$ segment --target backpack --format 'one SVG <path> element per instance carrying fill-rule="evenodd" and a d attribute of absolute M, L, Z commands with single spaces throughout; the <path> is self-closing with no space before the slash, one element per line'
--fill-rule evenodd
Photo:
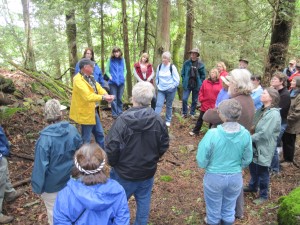
<path fill-rule="evenodd" d="M 173 77 L 173 73 L 172 73 L 172 66 L 174 65 L 172 63 L 170 64 L 170 68 L 169 67 L 171 75 Z M 158 73 L 160 70 L 161 69 L 162 63 L 161 64 L 159 64 L 159 68 L 158 68 L 159 70 L 158 70 Z M 157 82 L 157 86 L 159 84 L 159 76 L 158 76 L 158 82 Z M 158 74 L 159 75 L 159 74 Z"/>
<path fill-rule="evenodd" d="M 202 64 L 200 60 L 198 60 L 197 63 L 195 70 L 196 68 L 196 74 L 193 75 L 195 76 L 190 76 L 189 74 L 188 87 L 188 88 L 193 89 L 197 87 L 197 83 L 198 69 L 200 68 L 201 64 Z M 193 69 L 192 67 L 191 70 Z"/>

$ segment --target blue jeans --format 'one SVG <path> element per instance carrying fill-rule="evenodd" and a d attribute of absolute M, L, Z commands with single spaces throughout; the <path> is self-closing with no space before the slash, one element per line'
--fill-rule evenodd
<path fill-rule="evenodd" d="M 277 172 L 277 174 L 280 170 L 279 156 L 278 154 L 277 147 L 281 146 L 281 140 L 284 132 L 285 132 L 287 125 L 288 124 L 285 123 L 281 124 L 281 126 L 280 133 L 277 139 L 277 145 L 275 149 L 274 155 L 272 160 L 271 165 L 270 167 L 271 171 Z"/>
<path fill-rule="evenodd" d="M 163 104 L 164 106 L 164 102 L 166 99 L 166 122 L 171 122 L 172 116 L 172 104 L 175 97 L 176 92 L 177 88 L 174 88 L 174 89 L 163 91 L 158 90 L 157 97 L 156 107 L 155 110 L 156 114 L 160 115 L 160 114 L 162 110 Z"/>
<path fill-rule="evenodd" d="M 241 191 L 243 183 L 242 173 L 230 174 L 216 174 L 206 173 L 203 180 L 204 192 L 204 196 L 206 204 L 206 210 L 207 220 L 208 224 L 218 224 L 222 221 L 226 224 L 233 224 L 235 217 L 235 211 L 236 201 Z"/>
<path fill-rule="evenodd" d="M 134 222 L 133 225 L 147 225 L 148 220 L 150 211 L 151 197 L 151 193 L 154 181 L 154 177 L 151 178 L 146 180 L 140 181 L 132 181 L 126 180 L 120 177 L 114 169 L 112 167 L 110 174 L 110 178 L 111 178 L 117 181 L 124 189 L 126 193 L 127 199 L 127 200 L 133 195 L 135 198 L 136 203 L 137 207 L 136 213 L 136 217 Z"/>
<path fill-rule="evenodd" d="M 118 86 L 114 84 L 109 84 L 110 90 L 110 94 L 115 96 L 115 98 L 113 102 L 111 104 L 112 116 L 115 117 L 119 116 L 123 111 L 123 107 L 122 98 L 124 90 L 124 84 Z"/>
<path fill-rule="evenodd" d="M 249 184 L 249 188 L 254 191 L 257 191 L 259 186 L 260 191 L 259 195 L 261 198 L 268 199 L 268 190 L 270 178 L 269 175 L 269 168 L 266 166 L 262 166 L 255 163 L 251 162 L 249 166 L 251 177 Z"/>
<path fill-rule="evenodd" d="M 188 113 L 188 99 L 190 95 L 191 91 L 192 93 L 192 102 L 190 111 L 190 115 L 195 115 L 195 111 L 197 104 L 198 94 L 199 90 L 195 89 L 186 89 L 188 90 L 183 90 L 182 103 L 182 113 L 183 115 L 187 115 Z"/>
<path fill-rule="evenodd" d="M 98 145 L 103 149 L 104 149 L 104 131 L 100 121 L 99 115 L 97 111 L 95 113 L 96 124 L 94 125 L 87 125 L 81 124 L 81 130 L 82 138 L 84 143 L 90 143 L 91 139 L 92 132 Z"/>

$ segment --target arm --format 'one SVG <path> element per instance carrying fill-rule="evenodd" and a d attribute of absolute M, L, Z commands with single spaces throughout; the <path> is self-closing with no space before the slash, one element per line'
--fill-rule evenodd
<path fill-rule="evenodd" d="M 124 70 L 124 78 L 126 78 L 127 72 L 126 64 L 125 59 L 126 58 L 123 58 Z"/>
<path fill-rule="evenodd" d="M 212 153 L 213 152 L 212 137 L 213 139 L 211 130 L 209 130 L 205 135 L 198 145 L 198 149 L 196 157 L 197 162 L 199 167 L 203 168 L 207 168 L 210 162 Z"/>
<path fill-rule="evenodd" d="M 103 87 L 104 85 L 104 81 L 101 70 L 97 64 L 95 64 L 94 71 L 94 77 L 97 82 Z"/>
<path fill-rule="evenodd" d="M 198 94 L 198 101 L 201 102 L 202 102 L 204 95 L 204 86 L 202 83 L 200 90 Z"/>
<path fill-rule="evenodd" d="M 203 82 L 205 80 L 206 76 L 205 66 L 203 63 L 201 67 L 200 65 L 200 68 L 198 70 L 200 77 L 201 81 Z"/>
<path fill-rule="evenodd" d="M 108 79 L 111 79 L 110 68 L 110 60 L 109 58 L 106 64 L 105 70 L 105 74 L 110 78 Z"/>
<path fill-rule="evenodd" d="M 253 155 L 252 144 L 252 140 L 250 135 L 248 131 L 247 133 L 249 136 L 249 138 L 243 153 L 241 166 L 243 167 L 241 168 L 246 168 L 252 161 Z"/>
<path fill-rule="evenodd" d="M 293 104 L 294 106 L 293 110 L 291 110 L 290 109 L 289 114 L 287 118 L 289 123 L 291 123 L 295 122 L 300 119 L 300 95 L 299 93 L 295 100 Z"/>
<path fill-rule="evenodd" d="M 37 194 L 42 194 L 44 191 L 44 185 L 46 174 L 48 168 L 49 162 L 49 150 L 43 147 L 43 146 L 47 146 L 47 143 L 43 143 L 42 141 L 42 137 L 40 137 L 36 144 L 35 150 L 35 154 L 34 165 L 32 173 L 31 182 L 33 192 Z"/>
<path fill-rule="evenodd" d="M 134 66 L 133 73 L 134 71 L 134 76 L 138 81 L 139 82 L 143 81 L 138 75 Z"/>
<path fill-rule="evenodd" d="M 150 76 L 148 77 L 147 81 L 150 82 L 154 77 L 154 70 L 152 66 L 151 64 L 151 66 L 152 72 Z"/>
<path fill-rule="evenodd" d="M 119 121 L 121 120 L 117 119 L 109 131 L 109 132 L 105 138 L 105 151 L 107 154 L 107 158 L 108 156 L 109 163 L 112 167 L 116 165 L 118 163 L 120 154 L 121 146 L 120 140 L 122 140 L 119 133 L 122 129 L 118 124 L 121 122 Z"/>
<path fill-rule="evenodd" d="M 126 194 L 124 190 L 122 190 L 122 194 L 119 199 L 120 199 L 120 203 L 118 208 L 116 212 L 116 218 L 115 216 L 114 221 L 113 225 L 129 225 L 130 223 L 130 216 Z"/>
<path fill-rule="evenodd" d="M 179 74 L 176 67 L 174 66 L 176 65 L 172 65 L 172 70 L 173 76 L 172 74 L 173 78 L 173 79 L 175 83 L 175 87 L 174 88 L 178 86 L 180 81 L 180 79 Z"/>
<path fill-rule="evenodd" d="M 169 138 L 168 129 L 165 123 L 162 122 L 162 133 L 160 139 L 160 143 L 159 156 L 162 157 L 165 152 L 166 152 L 169 147 Z"/>
<path fill-rule="evenodd" d="M 92 102 L 96 102 L 102 100 L 102 97 L 106 92 L 103 88 L 99 89 L 98 92 L 100 94 L 96 94 L 94 91 L 90 91 L 88 86 L 87 82 L 80 77 L 76 77 L 77 76 L 82 76 L 80 75 L 76 75 L 73 83 L 73 92 L 76 91 L 77 91 L 80 96 L 84 99 L 84 101 Z M 97 88 L 97 90 L 100 85 L 98 83 L 98 87 L 96 83 Z M 105 92 L 102 91 L 104 90 Z"/>

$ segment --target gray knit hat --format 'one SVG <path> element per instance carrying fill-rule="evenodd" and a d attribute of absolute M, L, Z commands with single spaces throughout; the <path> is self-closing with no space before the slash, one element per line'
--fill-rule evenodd
<path fill-rule="evenodd" d="M 58 120 L 61 116 L 61 111 L 66 109 L 67 107 L 63 105 L 61 105 L 59 101 L 55 99 L 51 99 L 46 102 L 44 110 L 45 117 L 48 122 L 52 122 Z"/>
<path fill-rule="evenodd" d="M 219 113 L 221 113 L 228 123 L 229 122 L 234 122 L 238 120 L 241 115 L 242 110 L 242 106 L 241 105 L 237 100 L 233 99 L 226 99 L 228 100 L 224 100 L 219 104 L 218 109 Z"/>
<path fill-rule="evenodd" d="M 87 58 L 82 58 L 79 62 L 79 69 L 81 70 L 85 65 L 89 65 L 94 66 L 95 63 L 91 60 Z"/>

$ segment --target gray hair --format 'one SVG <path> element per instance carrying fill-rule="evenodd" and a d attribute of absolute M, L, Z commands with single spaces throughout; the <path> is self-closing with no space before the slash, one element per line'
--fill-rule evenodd
<path fill-rule="evenodd" d="M 152 84 L 148 82 L 139 82 L 133 87 L 132 91 L 132 95 L 133 101 L 137 104 L 141 106 L 148 106 L 150 103 L 154 95 L 154 88 Z"/>
<path fill-rule="evenodd" d="M 272 100 L 271 105 L 271 107 L 278 107 L 280 100 L 280 96 L 278 90 L 274 89 L 276 88 L 270 87 L 266 87 L 265 89 L 268 93 L 270 96 Z"/>
<path fill-rule="evenodd" d="M 170 60 L 171 60 L 171 53 L 168 51 L 167 51 L 162 54 L 162 58 L 166 58 Z"/>
<path fill-rule="evenodd" d="M 61 105 L 59 101 L 55 99 L 51 99 L 47 101 L 44 108 L 44 114 L 47 121 L 48 122 L 54 122 L 60 120 L 62 114 L 61 113 L 62 110 L 66 109 L 66 107 L 62 105 Z"/>
<path fill-rule="evenodd" d="M 246 69 L 235 69 L 230 72 L 228 79 L 233 86 L 230 85 L 229 87 L 231 94 L 243 94 L 250 95 L 253 88 L 253 85 L 251 81 L 251 73 Z M 233 91 L 234 93 L 231 92 Z"/>
<path fill-rule="evenodd" d="M 85 65 L 90 65 L 94 67 L 94 65 L 95 63 L 91 60 L 87 58 L 84 58 L 80 60 L 79 63 L 79 67 L 80 71 Z"/>
<path fill-rule="evenodd" d="M 242 111 L 242 107 L 240 103 L 237 100 L 233 99 L 228 99 L 223 101 L 219 104 L 218 109 L 219 113 L 225 118 L 227 122 L 235 122 L 240 118 Z"/>

